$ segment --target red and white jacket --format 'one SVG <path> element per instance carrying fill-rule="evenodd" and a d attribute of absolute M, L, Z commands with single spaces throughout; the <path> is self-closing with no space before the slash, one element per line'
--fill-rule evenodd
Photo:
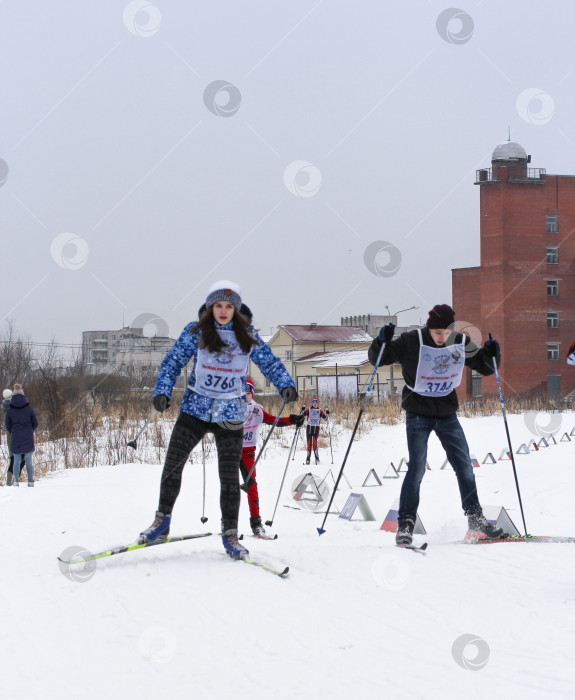
<path fill-rule="evenodd" d="M 252 449 L 256 446 L 260 433 L 261 427 L 263 423 L 271 425 L 275 422 L 276 417 L 266 412 L 261 405 L 257 404 L 253 399 L 247 406 L 247 413 L 244 425 L 243 450 Z M 291 425 L 289 417 L 279 418 L 277 426 L 287 426 Z"/>

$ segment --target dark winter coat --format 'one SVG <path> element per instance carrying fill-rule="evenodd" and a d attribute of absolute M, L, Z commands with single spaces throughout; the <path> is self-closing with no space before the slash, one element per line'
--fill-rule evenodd
<path fill-rule="evenodd" d="M 455 390 L 445 396 L 424 396 L 413 391 L 409 386 L 414 387 L 419 359 L 420 344 L 417 329 L 403 333 L 396 339 L 387 344 L 384 350 L 380 364 L 385 365 L 396 363 L 401 364 L 403 377 L 408 386 L 404 386 L 402 394 L 402 407 L 407 411 L 420 415 L 430 417 L 446 417 L 456 412 L 459 406 L 457 394 Z M 465 341 L 465 365 L 485 376 L 493 374 L 494 370 L 492 359 L 486 355 L 483 349 L 477 347 L 469 337 L 463 334 L 456 334 L 454 339 L 449 338 L 450 344 L 457 344 Z M 371 364 L 375 365 L 383 342 L 376 337 L 369 348 L 368 357 Z M 433 347 L 438 347 L 427 328 L 422 328 L 422 339 L 424 344 Z M 501 357 L 497 356 L 497 366 L 499 367 Z"/>
<path fill-rule="evenodd" d="M 38 425 L 38 421 L 34 410 L 27 401 L 26 397 L 22 394 L 12 394 L 12 397 L 5 418 L 5 429 L 11 433 L 11 453 L 16 454 L 28 453 L 35 451 L 34 438 L 34 431 Z"/>
<path fill-rule="evenodd" d="M 1 404 L 1 407 L 5 414 L 9 407 L 10 403 L 10 399 L 4 399 Z M 10 443 L 10 433 L 7 429 L 6 434 L 6 438 L 8 450 L 11 455 Z"/>

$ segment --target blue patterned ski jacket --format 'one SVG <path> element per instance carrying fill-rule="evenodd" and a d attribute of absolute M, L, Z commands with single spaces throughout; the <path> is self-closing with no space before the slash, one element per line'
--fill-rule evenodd
<path fill-rule="evenodd" d="M 187 325 L 162 362 L 153 396 L 164 395 L 171 399 L 173 387 L 182 370 L 193 357 L 193 365 L 180 407 L 180 412 L 185 412 L 207 422 L 245 421 L 246 412 L 246 400 L 244 395 L 233 399 L 213 399 L 194 392 L 189 387 L 194 385 L 198 346 L 201 333 L 192 331 L 197 322 L 193 322 Z M 294 382 L 279 358 L 275 356 L 256 332 L 250 327 L 250 333 L 259 341 L 259 346 L 253 346 L 249 355 L 251 360 L 255 363 L 262 373 L 279 391 L 288 386 L 295 387 Z M 221 326 L 214 321 L 216 328 L 223 330 L 233 330 L 233 322 Z M 245 376 L 242 376 L 242 387 L 245 391 Z"/>

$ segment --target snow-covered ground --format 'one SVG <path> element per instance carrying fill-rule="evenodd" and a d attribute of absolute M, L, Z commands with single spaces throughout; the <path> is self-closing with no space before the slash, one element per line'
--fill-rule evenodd
<path fill-rule="evenodd" d="M 400 488 L 401 479 L 384 480 L 382 486 L 360 488 L 371 467 L 381 476 L 392 460 L 396 465 L 406 454 L 404 426 L 376 426 L 353 445 L 345 472 L 355 492 L 364 494 L 377 521 L 345 521 L 329 514 L 323 537 L 316 532 L 325 515 L 299 508 L 291 496 L 291 484 L 306 471 L 302 444 L 290 466 L 273 525 L 280 539 L 269 543 L 245 537 L 253 556 L 274 565 L 290 564 L 290 578 L 282 579 L 224 556 L 217 536 L 123 554 L 99 560 L 92 577 L 76 580 L 61 573 L 56 557 L 74 544 L 95 551 L 130 542 L 152 521 L 157 502 L 161 466 L 134 464 L 57 472 L 33 488 L 0 488 L 2 543 L 0 626 L 0 698 L 15 699 L 74 697 L 84 700 L 151 699 L 376 698 L 474 698 L 537 699 L 575 698 L 575 544 L 499 544 L 476 546 L 458 544 L 467 531 L 451 467 L 440 470 L 445 455 L 433 436 L 419 513 L 430 545 L 425 556 L 395 548 L 393 535 L 379 529 Z M 558 444 L 515 457 L 528 532 L 543 535 L 575 535 L 575 441 L 559 440 L 575 426 L 575 414 L 555 415 Z M 213 459 L 207 465 L 206 525 L 202 526 L 202 464 L 188 464 L 173 518 L 172 534 L 219 530 L 219 485 Z M 482 504 L 505 507 L 520 530 L 522 526 L 511 462 L 501 461 L 475 469 Z M 461 419 L 473 453 L 481 462 L 488 451 L 498 457 L 507 444 L 502 417 Z M 271 518 L 288 453 L 277 446 L 258 468 L 263 519 Z M 322 449 L 322 465 L 312 468 L 315 474 L 338 473 L 348 442 L 344 434 L 335 446 L 333 467 L 329 449 Z M 535 436 L 536 422 L 514 415 L 509 417 L 514 450 Z M 340 509 L 351 491 L 343 480 L 334 502 Z M 243 497 L 239 528 L 249 533 L 247 501 Z"/>

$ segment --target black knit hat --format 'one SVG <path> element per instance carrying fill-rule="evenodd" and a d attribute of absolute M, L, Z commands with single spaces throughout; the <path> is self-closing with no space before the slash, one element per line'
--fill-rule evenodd
<path fill-rule="evenodd" d="M 455 321 L 455 312 L 449 305 L 444 304 L 434 306 L 430 312 L 426 324 L 427 329 L 448 329 Z"/>

